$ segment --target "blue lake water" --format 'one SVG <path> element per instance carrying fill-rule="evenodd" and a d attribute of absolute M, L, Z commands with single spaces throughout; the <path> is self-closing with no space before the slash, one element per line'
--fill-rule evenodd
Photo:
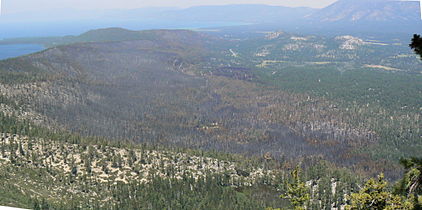
<path fill-rule="evenodd" d="M 22 37 L 42 37 L 55 36 L 78 35 L 93 29 L 113 27 L 120 27 L 132 30 L 166 29 L 188 29 L 209 28 L 244 25 L 248 23 L 232 22 L 186 22 L 186 23 L 178 21 L 136 21 L 138 20 L 121 21 L 117 20 L 113 21 L 71 21 L 27 23 L 29 22 L 15 23 L 2 22 L 0 18 L 0 29 L 8 29 L 6 30 L 0 30 L 0 39 L 4 39 Z"/>
<path fill-rule="evenodd" d="M 42 50 L 45 49 L 42 45 L 32 44 L 10 44 L 6 45 L 0 45 L 0 60 L 16 57 L 20 56 L 37 52 Z"/>
<path fill-rule="evenodd" d="M 112 27 L 122 27 L 127 29 L 136 30 L 159 29 L 165 28 L 168 29 L 189 29 L 208 28 L 241 25 L 245 25 L 245 23 L 229 22 L 190 22 L 186 23 L 174 21 L 137 21 L 120 21 L 81 21 L 77 22 L 73 21 L 30 23 L 16 23 L 0 22 L 0 28 L 4 28 L 8 30 L 0 30 L 0 40 L 3 39 L 23 37 L 43 37 L 54 36 L 77 35 L 93 29 Z M 44 49 L 43 45 L 29 44 L 14 44 L 10 45 L 0 45 L 0 60 L 16 57 L 40 51 Z"/>

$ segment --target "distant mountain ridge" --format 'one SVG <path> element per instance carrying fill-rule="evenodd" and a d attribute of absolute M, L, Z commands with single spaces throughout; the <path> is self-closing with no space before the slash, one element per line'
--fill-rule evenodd
<path fill-rule="evenodd" d="M 203 6 L 193 7 L 181 10 L 174 10 L 161 14 L 165 17 L 175 20 L 185 20 L 208 21 L 229 21 L 234 22 L 257 23 L 263 23 L 284 21 L 302 18 L 308 14 L 315 11 L 315 9 L 304 7 L 292 7 L 274 6 L 254 4 L 248 5 L 235 5 L 213 6 Z"/>
<path fill-rule="evenodd" d="M 169 29 L 182 28 L 186 29 L 201 28 L 220 28 L 234 26 L 250 27 L 254 30 L 282 30 L 300 33 L 334 33 L 338 35 L 348 33 L 377 32 L 382 33 L 401 33 L 405 34 L 420 33 L 422 25 L 419 2 L 415 1 L 367 0 L 340 0 L 322 9 L 302 7 L 288 7 L 253 4 L 206 6 L 199 6 L 182 9 L 174 8 L 145 8 L 126 10 L 81 11 L 73 10 L 53 11 L 51 15 L 60 17 L 51 22 L 50 15 L 34 13 L 4 15 L 0 20 L 0 27 L 9 29 L 9 31 L 0 32 L 0 37 L 49 36 L 61 36 L 65 34 L 79 34 L 84 31 L 95 28 L 122 27 L 135 30 L 158 29 L 165 28 Z M 51 35 L 45 35 L 48 30 Z M 13 21 L 18 19 L 21 21 Z"/>
<path fill-rule="evenodd" d="M 372 1 L 364 0 L 340 0 L 327 7 L 317 11 L 306 18 L 316 20 L 323 22 L 328 22 L 347 21 L 351 22 L 368 21 L 417 21 L 421 19 L 419 2 L 415 1 L 403 1 L 381 0 L 370 0 Z"/>

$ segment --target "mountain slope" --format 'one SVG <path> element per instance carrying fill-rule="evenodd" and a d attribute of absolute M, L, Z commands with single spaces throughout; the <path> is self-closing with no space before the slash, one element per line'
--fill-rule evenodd
<path fill-rule="evenodd" d="M 324 33 L 326 31 L 336 34 L 343 33 L 353 33 L 354 35 L 363 34 L 375 34 L 379 35 L 400 34 L 405 34 L 420 33 L 422 25 L 419 2 L 413 1 L 372 0 L 339 0 L 331 5 L 317 11 L 316 11 L 305 18 L 314 25 L 306 25 L 305 28 L 318 29 L 319 33 Z"/>
<path fill-rule="evenodd" d="M 385 42 L 350 36 L 330 38 L 314 36 L 301 36 L 280 32 L 268 32 L 258 38 L 242 39 L 220 39 L 192 31 L 168 30 L 136 32 L 113 28 L 93 31 L 74 37 L 65 37 L 71 44 L 53 47 L 41 52 L 17 58 L 0 61 L 0 125 L 1 141 L 0 172 L 5 172 L 0 187 L 0 203 L 14 204 L 26 207 L 44 197 L 55 206 L 74 205 L 100 206 L 104 205 L 139 208 L 149 205 L 161 209 L 160 202 L 147 203 L 149 198 L 168 201 L 178 197 L 180 202 L 205 208 L 216 202 L 204 203 L 188 199 L 208 199 L 210 195 L 230 195 L 228 203 L 248 206 L 247 201 L 256 193 L 244 194 L 245 187 L 231 189 L 244 183 L 258 188 L 259 197 L 270 191 L 271 196 L 275 195 L 273 184 L 285 180 L 283 170 L 277 175 L 264 175 L 259 183 L 253 182 L 252 172 L 244 169 L 290 169 L 299 162 L 309 169 L 307 176 L 310 183 L 322 193 L 331 195 L 326 204 L 312 200 L 319 210 L 336 203 L 344 206 L 344 195 L 352 190 L 357 182 L 345 173 L 327 175 L 326 168 L 349 167 L 358 175 L 376 174 L 383 172 L 394 180 L 401 172 L 395 161 L 404 156 L 418 155 L 422 149 L 420 122 L 422 76 L 408 67 L 420 61 L 398 39 Z M 218 159 L 209 159 L 202 155 L 184 155 L 191 149 L 201 149 L 200 154 L 210 151 L 237 153 L 240 159 L 252 158 L 253 167 L 246 162 L 229 164 Z M 342 190 L 333 197 L 332 182 L 340 177 L 347 177 Z M 51 189 L 65 189 L 62 196 L 75 198 L 60 202 Z M 217 153 L 218 158 L 233 161 L 233 156 Z M 181 196 L 176 186 L 182 186 L 187 196 Z M 136 197 L 138 203 L 127 203 L 130 196 Z M 175 148 L 176 152 L 167 151 L 160 146 Z M 41 192 L 34 196 L 24 197 L 29 192 Z M 153 180 L 148 184 L 142 184 L 140 180 Z M 401 61 L 401 67 L 389 65 Z M 192 169 L 192 174 L 181 172 L 188 171 L 185 166 Z M 126 144 L 127 140 L 138 145 Z M 143 150 L 150 147 L 154 148 L 147 152 Z"/>
<path fill-rule="evenodd" d="M 199 188 L 208 186 L 213 190 L 222 189 L 233 193 L 235 188 L 249 186 L 257 184 L 265 177 L 273 177 L 282 171 L 266 170 L 251 165 L 247 167 L 241 166 L 247 162 L 230 161 L 207 157 L 192 153 L 167 150 L 163 148 L 158 149 L 132 145 L 110 146 L 103 143 L 91 144 L 71 143 L 38 138 L 0 133 L 1 152 L 0 157 L 0 190 L 0 205 L 6 205 L 30 208 L 39 203 L 49 202 L 50 208 L 73 209 L 77 206 L 84 208 L 95 206 L 105 209 L 122 208 L 135 200 L 142 206 L 152 205 L 157 206 L 164 204 L 160 202 L 153 202 L 154 193 L 147 191 L 147 188 L 153 188 L 155 193 L 170 193 L 172 183 L 176 192 L 194 193 L 191 189 L 195 187 L 196 195 L 206 199 L 211 199 L 210 192 L 201 192 Z M 125 193 L 124 187 L 128 191 L 129 187 L 138 187 L 139 195 L 130 199 L 117 197 L 116 193 Z M 180 194 L 178 199 L 166 196 L 171 202 L 188 202 L 192 205 L 200 205 L 198 201 L 192 202 Z M 210 186 L 205 184 L 202 180 L 212 183 L 211 179 L 220 179 L 221 183 Z M 263 205 L 258 201 L 248 202 L 241 198 L 232 199 L 245 202 L 249 205 Z M 158 190 L 157 186 L 164 187 L 169 181 L 171 185 L 166 189 Z M 244 205 L 236 202 L 227 201 L 226 205 Z M 219 205 L 217 204 L 201 204 L 205 206 Z M 8 175 L 2 175 L 7 171 Z M 188 197 L 194 197 L 193 193 Z M 70 207 L 64 204 L 76 206 Z M 148 202 L 146 196 L 150 197 Z M 135 190 L 130 192 L 135 194 Z M 225 175 L 226 179 L 222 179 Z"/>
<path fill-rule="evenodd" d="M 243 40 L 224 40 L 189 31 L 167 30 L 141 32 L 140 40 L 104 41 L 116 37 L 125 37 L 126 31 L 117 28 L 90 32 L 81 36 L 93 40 L 98 32 L 101 42 L 85 42 L 53 47 L 42 52 L 18 58 L 0 61 L 2 111 L 39 125 L 65 130 L 85 136 L 102 136 L 118 140 L 127 139 L 142 143 L 161 144 L 262 156 L 266 154 L 276 158 L 320 157 L 338 164 L 353 167 L 360 165 L 375 164 L 367 173 L 383 170 L 397 176 L 397 171 L 377 168 L 382 166 L 372 163 L 374 156 L 391 161 L 404 154 L 415 154 L 420 146 L 417 126 L 419 122 L 418 113 L 421 98 L 412 96 L 420 94 L 418 70 L 414 71 L 409 65 L 417 65 L 419 61 L 396 40 L 386 43 L 349 36 L 330 38 L 311 36 L 304 37 L 280 32 L 267 33 L 265 37 Z M 409 126 L 416 131 L 409 134 L 403 133 Z M 407 135 L 405 144 L 395 145 L 402 140 L 402 135 Z M 376 148 L 378 152 L 369 152 L 367 148 Z M 400 151 L 393 154 L 392 146 Z M 129 35 L 139 33 L 129 31 Z"/>
<path fill-rule="evenodd" d="M 293 122 L 298 118 L 282 118 L 284 122 L 271 121 L 270 112 L 288 110 L 304 117 L 304 110 L 312 109 L 314 105 L 302 106 L 297 102 L 306 99 L 306 95 L 291 96 L 288 92 L 282 92 L 263 89 L 250 82 L 256 79 L 252 67 L 234 68 L 227 57 L 220 63 L 221 52 L 210 47 L 218 45 L 219 41 L 201 41 L 202 35 L 192 32 L 193 36 L 185 36 L 179 31 L 157 31 L 153 39 L 110 42 L 81 43 L 56 47 L 28 56 L 0 62 L 0 68 L 28 78 L 20 84 L 15 83 L 2 85 L 4 98 L 14 102 L 40 118 L 76 133 L 91 136 L 103 136 L 119 139 L 130 139 L 141 142 L 160 143 L 198 148 L 210 149 L 259 155 L 263 151 L 271 153 L 275 156 L 285 155 L 289 157 L 300 155 L 316 155 L 322 152 L 331 160 L 341 162 L 334 155 L 340 152 L 350 152 L 346 145 L 331 147 L 309 144 L 304 137 L 285 124 L 292 123 L 300 127 L 305 126 Z M 329 132 L 335 132 L 342 136 L 348 136 L 334 125 L 310 131 L 306 129 L 307 134 L 318 136 L 322 139 L 328 138 Z M 366 131 L 349 128 L 359 136 L 363 136 Z M 275 101 L 284 101 L 280 106 L 272 107 Z M 257 97 L 262 98 L 259 103 L 254 102 Z M 354 141 L 356 137 L 351 137 L 350 143 Z M 283 111 L 283 115 L 289 114 Z"/>
<path fill-rule="evenodd" d="M 395 22 L 414 21 L 420 21 L 420 9 L 419 2 L 415 1 L 403 1 L 381 0 L 339 0 L 331 5 L 315 12 L 307 18 L 325 22 L 335 22 L 339 21 L 346 22 L 384 22 L 391 21 Z"/>

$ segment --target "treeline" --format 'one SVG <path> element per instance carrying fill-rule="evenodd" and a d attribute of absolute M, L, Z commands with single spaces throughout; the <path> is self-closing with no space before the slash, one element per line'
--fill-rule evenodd
<path fill-rule="evenodd" d="M 60 203 L 50 203 L 44 199 L 36 200 L 32 201 L 33 209 L 240 209 L 263 209 L 266 205 L 263 201 L 257 200 L 248 195 L 238 191 L 234 188 L 219 182 L 225 177 L 217 176 L 209 176 L 209 177 L 197 180 L 187 177 L 181 180 L 177 179 L 165 179 L 158 177 L 154 178 L 151 183 L 145 184 L 134 183 L 128 184 L 119 184 L 111 186 L 107 189 L 97 193 L 106 193 L 110 195 L 110 199 L 105 201 L 97 200 L 86 200 L 82 202 L 73 201 Z"/>
<path fill-rule="evenodd" d="M 401 162 L 406 171 L 401 179 L 393 185 L 389 184 L 382 173 L 376 178 L 372 178 L 368 180 L 361 186 L 354 181 L 355 185 L 347 191 L 344 191 L 344 180 L 331 180 L 330 184 L 324 186 L 328 187 L 327 191 L 332 191 L 331 195 L 315 198 L 314 193 L 322 192 L 319 190 L 315 190 L 313 186 L 304 181 L 304 177 L 301 172 L 301 167 L 296 167 L 291 173 L 292 179 L 286 184 L 287 190 L 279 197 L 290 200 L 291 208 L 296 210 L 315 209 L 336 209 L 359 210 L 373 209 L 388 210 L 398 209 L 405 210 L 418 210 L 422 208 L 422 159 L 418 158 L 411 158 L 407 159 L 402 159 Z M 269 206 L 268 210 L 276 210 Z"/>
<path fill-rule="evenodd" d="M 116 209 L 129 208 L 154 209 L 158 208 L 189 209 L 205 208 L 218 209 L 260 209 L 270 206 L 277 207 L 290 205 L 283 199 L 277 199 L 277 195 L 287 191 L 292 178 L 287 172 L 296 163 L 267 159 L 257 159 L 214 152 L 209 152 L 127 144 L 121 144 L 79 137 L 72 139 L 71 135 L 56 135 L 40 128 L 36 133 L 37 128 L 3 115 L 1 118 L 4 131 L 22 133 L 29 137 L 3 134 L 0 146 L 1 155 L 0 162 L 1 204 L 36 209 L 72 209 L 101 208 Z M 313 191 L 312 200 L 322 200 L 322 206 L 327 206 L 332 203 L 342 204 L 344 195 L 351 192 L 359 181 L 356 177 L 346 170 L 331 169 L 335 166 L 320 160 L 303 160 L 309 165 L 304 165 L 306 173 L 303 178 L 308 180 Z M 275 172 L 250 179 L 258 166 Z M 198 176 L 198 172 L 210 167 L 227 168 L 220 171 L 206 172 Z M 174 178 L 179 171 L 183 173 L 181 178 Z M 336 192 L 331 191 L 333 183 L 336 183 Z M 139 182 L 140 178 L 150 180 L 149 182 Z M 226 165 L 228 161 L 235 163 L 235 166 Z M 217 157 L 217 161 L 208 157 Z M 148 176 L 145 171 L 151 171 Z"/>
<path fill-rule="evenodd" d="M 142 153 L 137 155 L 136 148 L 123 145 L 112 149 L 105 145 L 86 144 L 75 142 L 71 144 L 61 141 L 52 141 L 45 139 L 3 135 L 1 145 L 2 159 L 10 160 L 10 164 L 3 164 L 8 162 L 0 161 L 1 204 L 38 209 L 85 209 L 89 208 L 112 209 L 132 208 L 143 209 L 169 208 L 174 209 L 262 209 L 266 207 L 282 207 L 290 209 L 294 205 L 289 196 L 278 199 L 278 195 L 290 193 L 292 187 L 301 186 L 307 200 L 303 203 L 309 209 L 330 209 L 354 205 L 355 200 L 352 193 L 364 190 L 360 187 L 363 179 L 345 169 L 337 169 L 335 165 L 320 159 L 303 160 L 303 172 L 295 175 L 294 162 L 270 160 L 237 162 L 237 167 L 231 171 L 222 171 L 218 173 L 206 173 L 200 176 L 193 176 L 186 173 L 180 178 L 173 178 L 178 163 L 183 167 L 190 167 L 189 162 L 195 164 L 195 170 L 205 167 L 213 161 L 206 158 L 207 153 L 197 150 L 196 155 L 205 155 L 197 165 L 194 156 L 188 155 L 184 161 L 164 150 L 158 155 L 146 148 L 138 147 Z M 420 195 L 420 186 L 414 187 L 414 179 L 418 180 L 418 172 L 413 170 L 418 162 L 412 160 L 404 163 L 407 173 L 395 191 L 401 192 L 399 202 L 402 202 L 410 188 L 416 196 Z M 153 167 L 150 175 L 139 177 L 149 179 L 151 182 L 123 181 L 135 179 L 122 179 L 125 170 L 129 168 L 135 172 L 152 163 L 156 164 L 157 168 Z M 272 175 L 258 177 L 252 185 L 245 185 L 243 181 L 254 172 L 253 166 L 260 165 L 279 172 Z M 99 181 L 96 175 L 98 166 L 102 173 L 111 175 L 106 182 Z M 70 166 L 68 171 L 57 170 L 57 162 L 66 162 Z M 167 157 L 172 162 L 173 167 L 165 167 Z M 239 160 L 228 154 L 223 160 Z M 241 178 L 237 181 L 232 180 L 233 173 Z M 388 192 L 388 185 L 381 190 Z M 115 169 L 124 172 L 114 173 Z M 106 161 L 108 166 L 102 166 Z M 164 178 L 161 173 L 167 174 Z M 294 173 L 289 174 L 291 169 Z"/>

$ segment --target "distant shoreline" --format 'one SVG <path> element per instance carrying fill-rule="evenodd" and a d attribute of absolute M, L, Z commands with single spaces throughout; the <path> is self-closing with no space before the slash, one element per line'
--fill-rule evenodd
<path fill-rule="evenodd" d="M 0 60 L 4 60 L 6 59 L 13 58 L 33 53 L 41 51 L 45 49 L 45 47 L 41 45 L 37 44 L 4 44 L 0 45 Z"/>

